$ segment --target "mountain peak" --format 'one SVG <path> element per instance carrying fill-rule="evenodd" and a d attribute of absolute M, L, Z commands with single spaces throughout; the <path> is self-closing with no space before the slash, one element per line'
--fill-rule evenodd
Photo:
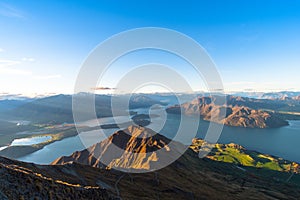
<path fill-rule="evenodd" d="M 134 170 L 148 170 L 160 168 L 161 163 L 156 161 L 163 159 L 169 161 L 180 156 L 180 152 L 186 147 L 180 143 L 170 144 L 171 140 L 148 128 L 139 126 L 132 125 L 125 129 L 117 131 L 105 140 L 102 141 L 82 151 L 78 151 L 69 156 L 64 156 L 57 159 L 51 164 L 64 164 L 72 162 L 75 162 L 101 168 L 114 169 L 118 168 Z"/>
<path fill-rule="evenodd" d="M 133 125 L 130 125 L 129 127 L 123 130 L 116 131 L 116 132 L 111 135 L 108 139 L 101 142 L 102 143 L 107 145 L 112 144 L 113 144 L 124 150 L 128 152 L 137 153 L 146 153 L 155 151 L 160 149 L 166 147 L 170 141 L 170 139 L 169 139 L 164 136 L 157 133 L 151 129 L 145 127 Z"/>
<path fill-rule="evenodd" d="M 117 132 L 124 132 L 132 137 L 137 137 L 141 138 L 148 137 L 152 137 L 158 134 L 151 129 L 141 126 L 134 125 L 130 125 L 128 128 Z M 112 136 L 114 136 L 113 134 Z"/>

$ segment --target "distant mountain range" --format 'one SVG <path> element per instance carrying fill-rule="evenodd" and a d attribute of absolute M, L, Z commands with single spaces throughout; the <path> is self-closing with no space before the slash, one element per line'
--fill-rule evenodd
<path fill-rule="evenodd" d="M 227 94 L 235 96 L 240 96 L 252 98 L 261 99 L 280 99 L 284 97 L 294 98 L 295 97 L 300 95 L 300 92 L 286 91 L 283 91 L 279 92 L 232 92 Z"/>
<path fill-rule="evenodd" d="M 7 119 L 11 119 L 15 120 L 18 119 L 24 120 L 31 121 L 35 123 L 49 123 L 58 124 L 66 122 L 71 123 L 73 122 L 72 103 L 72 95 L 57 95 L 48 97 L 36 99 L 30 101 L 16 100 L 6 100 L 0 101 L 0 118 Z M 108 117 L 112 116 L 111 101 L 112 96 L 106 95 L 95 95 L 95 106 L 97 117 Z M 149 107 L 155 104 L 165 104 L 146 96 L 139 95 L 135 95 L 131 97 L 129 104 L 129 108 L 140 108 Z M 122 99 L 122 96 L 114 96 L 114 98 Z M 85 98 L 85 94 L 80 94 L 81 98 Z M 120 111 L 121 113 L 126 111 Z"/>
<path fill-rule="evenodd" d="M 292 98 L 298 96 L 300 96 L 300 91 L 291 91 L 269 92 L 257 92 L 253 91 L 237 92 L 232 91 L 230 92 L 226 92 L 227 95 L 239 96 L 251 98 L 262 99 L 279 99 L 283 97 L 287 97 Z M 221 94 L 217 92 L 208 93 L 210 92 L 205 92 L 197 91 L 199 92 L 189 93 L 180 92 L 174 93 L 163 93 L 159 92 L 155 93 L 137 93 L 133 95 L 142 96 L 147 96 L 152 98 L 156 100 L 163 98 L 171 99 L 170 98 L 170 97 L 174 97 L 174 95 L 181 96 L 185 96 L 183 97 L 187 100 L 192 100 L 189 98 L 194 98 L 199 95 L 204 96 L 217 95 Z M 27 96 L 20 94 L 6 94 L 8 93 L 1 94 L 0 92 L 0 101 L 5 100 L 31 100 L 45 98 L 58 95 L 59 94 L 55 94 L 51 93 L 49 94 L 44 94 L 32 96 Z M 108 97 L 111 94 L 107 94 Z M 124 94 L 127 95 L 129 94 Z"/>
<path fill-rule="evenodd" d="M 281 99 L 285 98 L 296 99 L 300 96 L 300 92 L 294 92 L 282 91 L 284 92 L 268 93 L 264 93 L 261 98 L 266 99 Z"/>
<path fill-rule="evenodd" d="M 0 100 L 0 119 L 9 120 L 23 120 L 30 121 L 33 123 L 43 123 L 58 124 L 66 122 L 71 124 L 73 121 L 72 106 L 72 95 L 56 95 L 48 97 L 35 99 L 17 100 Z M 299 93 L 294 92 L 294 93 L 283 92 L 281 93 L 274 93 L 278 96 L 287 94 L 293 97 L 286 97 L 266 99 L 259 99 L 237 96 L 227 95 L 227 104 L 233 107 L 237 106 L 241 107 L 242 106 L 255 110 L 262 110 L 274 112 L 293 112 L 300 113 L 300 96 L 295 96 Z M 191 102 L 196 96 L 196 94 L 186 94 L 182 93 L 177 96 L 170 94 L 138 94 L 131 96 L 129 104 L 129 109 L 142 108 L 148 108 L 155 104 L 166 105 L 175 105 L 179 103 L 178 96 L 184 102 Z M 108 95 L 95 95 L 95 105 L 97 117 L 108 117 L 112 116 L 111 103 L 112 96 Z M 293 119 L 296 117 L 284 114 L 283 119 Z M 122 100 L 125 96 L 123 95 L 116 95 L 113 97 Z M 204 98 L 204 96 L 209 97 L 208 94 L 198 95 Z M 119 113 L 126 112 L 123 110 L 118 110 Z M 276 116 L 282 117 L 282 113 L 281 113 Z M 84 99 L 84 94 L 80 94 Z"/>

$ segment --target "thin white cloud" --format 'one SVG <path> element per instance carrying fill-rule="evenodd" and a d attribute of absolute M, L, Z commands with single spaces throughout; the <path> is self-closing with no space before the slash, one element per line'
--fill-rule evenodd
<path fill-rule="evenodd" d="M 7 68 L 0 68 L 0 74 L 8 74 L 23 75 L 31 75 L 32 73 L 32 72 L 24 70 L 17 69 Z"/>
<path fill-rule="evenodd" d="M 22 58 L 22 61 L 29 62 L 34 62 L 36 60 L 33 58 L 29 58 L 26 57 Z"/>
<path fill-rule="evenodd" d="M 8 93 L 0 93 L 0 100 L 11 99 L 27 99 L 30 98 L 22 94 L 16 94 L 10 93 L 6 92 Z"/>
<path fill-rule="evenodd" d="M 5 51 L 4 50 L 4 49 L 0 48 L 0 53 Z"/>
<path fill-rule="evenodd" d="M 3 3 L 1 3 L 0 6 L 0 15 L 4 16 L 5 17 L 22 18 L 24 18 L 24 13 L 18 9 L 10 5 Z"/>
<path fill-rule="evenodd" d="M 59 78 L 62 76 L 58 74 L 54 75 L 43 75 L 45 76 L 36 75 L 31 71 L 17 68 L 18 66 L 27 62 L 34 62 L 35 60 L 34 58 L 30 57 L 24 57 L 20 60 L 16 60 L 4 59 L 0 58 L 0 75 L 6 74 L 13 75 L 26 75 L 31 77 L 31 78 L 40 80 L 51 79 Z M 0 16 L 3 9 L 3 5 L 5 7 L 9 7 L 6 5 L 4 5 L 0 3 Z M 4 51 L 1 47 L 0 49 L 0 52 Z"/>
<path fill-rule="evenodd" d="M 28 75 L 32 77 L 33 79 L 42 80 L 55 79 L 63 77 L 59 74 L 49 75 L 34 75 L 31 71 L 27 70 L 18 69 L 15 67 L 25 62 L 31 62 L 36 61 L 32 58 L 23 58 L 21 61 L 15 60 L 1 59 L 0 57 L 0 75 L 3 74 L 24 75 Z"/>
<path fill-rule="evenodd" d="M 34 76 L 35 79 L 44 80 L 51 79 L 55 79 L 63 77 L 59 74 L 55 74 L 57 75 L 53 75 L 39 76 Z"/>
<path fill-rule="evenodd" d="M 227 85 L 246 85 L 255 84 L 255 82 L 245 81 L 241 81 L 237 82 L 233 82 L 225 83 Z"/>
<path fill-rule="evenodd" d="M 32 72 L 25 70 L 24 70 L 13 68 L 15 66 L 21 64 L 21 62 L 20 61 L 12 60 L 0 59 L 0 74 L 11 74 L 24 75 L 28 75 L 32 74 Z"/>
<path fill-rule="evenodd" d="M 14 60 L 0 59 L 0 68 L 1 68 L 17 65 L 21 63 L 22 62 Z"/>
<path fill-rule="evenodd" d="M 96 91 L 97 90 L 101 91 L 102 90 L 114 90 L 117 88 L 105 87 L 94 87 L 96 88 L 91 88 L 91 89 Z"/>

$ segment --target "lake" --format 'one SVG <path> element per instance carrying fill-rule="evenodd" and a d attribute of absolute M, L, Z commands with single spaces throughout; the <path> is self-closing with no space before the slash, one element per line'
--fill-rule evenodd
<path fill-rule="evenodd" d="M 250 150 L 255 150 L 265 154 L 268 154 L 281 157 L 288 160 L 295 161 L 300 163 L 300 156 L 298 153 L 298 149 L 300 141 L 300 121 L 289 121 L 290 125 L 285 127 L 270 129 L 257 129 L 234 127 L 224 126 L 222 133 L 218 141 L 220 143 L 236 143 L 241 145 Z M 75 136 L 59 141 L 53 143 L 46 146 L 42 149 L 29 155 L 19 159 L 20 160 L 28 162 L 33 162 L 41 164 L 49 164 L 57 158 L 64 155 L 69 155 L 76 151 L 82 150 L 86 147 L 82 143 L 79 136 Z M 159 118 L 153 118 L 154 122 L 148 126 L 154 129 L 159 128 L 161 134 L 165 135 L 166 137 L 173 138 L 177 131 L 181 119 L 180 115 L 170 114 L 166 116 L 166 122 L 161 130 L 161 124 Z M 104 137 L 99 137 L 99 131 L 96 130 L 83 133 L 86 143 L 86 146 L 90 146 L 106 138 Z M 200 138 L 204 138 L 209 125 L 209 122 L 201 120 L 199 126 L 196 137 Z M 189 137 L 183 137 L 179 140 L 185 144 L 189 144 L 191 141 Z M 111 135 L 117 129 L 106 129 L 108 130 L 103 130 L 107 136 Z M 193 124 L 196 119 L 192 117 L 186 117 L 187 122 Z M 105 118 L 105 120 L 102 119 L 101 122 L 113 122 L 114 118 Z M 148 109 L 135 109 L 140 113 L 147 113 Z M 118 117 L 118 121 L 128 121 L 128 117 Z M 153 110 L 154 114 L 161 114 L 160 110 Z M 187 136 L 191 134 L 187 128 Z M 89 121 L 90 125 L 93 126 L 93 122 Z"/>

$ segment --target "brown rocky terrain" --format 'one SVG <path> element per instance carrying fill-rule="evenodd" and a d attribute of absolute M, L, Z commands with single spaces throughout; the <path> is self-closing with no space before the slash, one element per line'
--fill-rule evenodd
<path fill-rule="evenodd" d="M 62 167 L 48 166 L 43 166 L 10 160 L 0 156 L 0 200 L 31 199 L 37 200 L 48 199 L 67 199 L 71 200 L 76 199 L 83 199 L 81 200 L 90 199 L 109 200 L 118 199 L 111 192 L 96 185 L 92 186 L 87 185 L 75 172 L 75 166 L 70 167 L 66 166 Z"/>
<path fill-rule="evenodd" d="M 199 97 L 190 102 L 179 105 L 172 106 L 167 108 L 167 112 L 172 113 L 179 114 L 182 112 L 187 115 L 192 115 L 201 116 L 204 120 L 211 121 L 218 123 L 223 123 L 224 125 L 233 126 L 253 128 L 270 128 L 279 127 L 283 126 L 288 125 L 288 122 L 277 117 L 270 112 L 259 110 L 255 110 L 243 105 L 242 101 L 246 101 L 245 98 L 239 97 L 234 98 L 230 95 L 227 99 L 227 105 L 221 105 L 217 103 L 217 97 Z"/>

